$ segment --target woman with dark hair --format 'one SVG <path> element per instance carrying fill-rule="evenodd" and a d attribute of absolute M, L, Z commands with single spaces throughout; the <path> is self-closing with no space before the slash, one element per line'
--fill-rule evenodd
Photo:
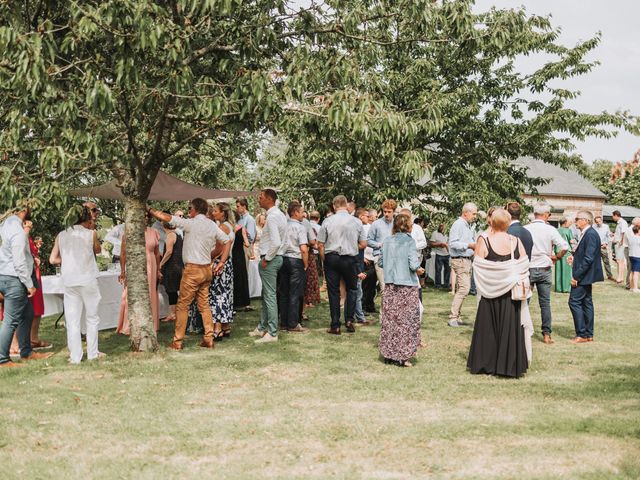
<path fill-rule="evenodd" d="M 86 327 L 87 359 L 92 360 L 102 356 L 98 349 L 98 329 L 99 321 L 98 306 L 100 299 L 100 292 L 97 279 L 98 271 L 95 255 L 102 250 L 95 229 L 95 221 L 90 210 L 87 206 L 83 206 L 76 224 L 59 233 L 55 241 L 50 257 L 51 265 L 61 265 L 61 275 L 64 286 L 64 298 L 65 326 L 70 357 L 70 363 L 79 364 L 83 357 L 83 351 L 81 337 L 81 320 L 83 313 L 86 320 Z"/>
<path fill-rule="evenodd" d="M 182 256 L 183 238 L 176 233 L 176 227 L 166 222 L 162 224 L 166 234 L 165 251 L 159 266 L 161 274 L 161 280 L 169 299 L 169 304 L 170 312 L 164 321 L 170 322 L 176 320 L 175 311 L 181 279 L 184 267 Z"/>
<path fill-rule="evenodd" d="M 415 242 L 411 235 L 412 225 L 410 217 L 405 214 L 400 214 L 395 217 L 391 236 L 385 239 L 378 264 L 383 268 L 385 283 L 382 297 L 381 328 L 379 343 L 379 350 L 386 363 L 393 363 L 402 367 L 411 367 L 410 359 L 414 357 L 421 342 L 420 330 L 421 316 L 421 308 L 419 296 L 419 285 L 418 276 L 424 273 L 424 269 L 420 265 Z"/>
<path fill-rule="evenodd" d="M 236 311 L 250 309 L 250 299 L 248 275 L 246 259 L 244 252 L 244 248 L 250 248 L 250 244 L 248 238 L 246 228 L 236 222 L 240 217 L 238 213 L 234 211 L 236 220 L 235 231 L 234 235 L 235 237 L 232 249 L 233 285 L 233 306 Z"/>
<path fill-rule="evenodd" d="M 231 335 L 231 324 L 233 320 L 233 259 L 228 259 L 223 265 L 218 274 L 214 274 L 210 283 L 208 300 L 214 323 L 213 339 L 220 339 Z M 209 208 L 209 217 L 217 223 L 219 227 L 229 240 L 233 241 L 235 221 L 229 204 L 225 202 L 220 202 Z M 190 330 L 197 332 L 203 328 L 202 318 L 196 307 L 195 301 L 191 306 L 189 313 L 189 320 Z M 212 268 L 216 268 L 221 262 L 224 245 L 218 244 L 212 253 Z"/>

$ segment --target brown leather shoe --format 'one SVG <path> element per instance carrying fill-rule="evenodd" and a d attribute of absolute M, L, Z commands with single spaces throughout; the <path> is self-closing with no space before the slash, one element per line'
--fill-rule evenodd
<path fill-rule="evenodd" d="M 548 344 L 553 344 L 556 342 L 551 338 L 550 334 L 544 334 L 543 337 L 543 343 Z"/>
<path fill-rule="evenodd" d="M 592 342 L 594 341 L 593 337 L 589 337 L 587 338 L 588 342 Z"/>
<path fill-rule="evenodd" d="M 178 351 L 183 349 L 183 348 L 182 344 L 174 341 L 175 342 L 170 343 L 168 346 L 169 349 L 176 350 Z"/>
<path fill-rule="evenodd" d="M 346 328 L 347 332 L 352 333 L 354 333 L 356 330 L 354 325 L 353 322 L 349 321 L 347 322 L 346 323 Z"/>
<path fill-rule="evenodd" d="M 570 341 L 575 344 L 583 343 L 587 343 L 590 341 L 586 338 L 580 337 L 576 337 Z"/>
<path fill-rule="evenodd" d="M 0 368 L 13 368 L 22 367 L 26 365 L 23 363 L 18 363 L 11 361 L 10 361 L 0 364 Z"/>
<path fill-rule="evenodd" d="M 328 334 L 341 335 L 341 333 L 340 328 L 330 328 L 326 331 Z"/>
<path fill-rule="evenodd" d="M 207 341 L 206 339 L 203 339 L 199 345 L 200 347 L 207 348 L 214 348 L 214 341 L 212 340 Z"/>
<path fill-rule="evenodd" d="M 26 360 L 39 360 L 46 359 L 50 357 L 54 354 L 53 352 L 43 353 L 37 352 L 33 352 L 32 354 L 27 357 L 21 359 Z"/>

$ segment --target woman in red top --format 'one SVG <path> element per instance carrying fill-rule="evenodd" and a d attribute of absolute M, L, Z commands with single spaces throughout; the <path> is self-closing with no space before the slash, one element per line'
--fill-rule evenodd
<path fill-rule="evenodd" d="M 34 260 L 35 275 L 37 282 L 37 289 L 35 295 L 29 299 L 32 303 L 34 315 L 31 328 L 31 343 L 33 349 L 40 349 L 52 347 L 50 343 L 39 339 L 39 330 L 41 318 L 44 314 L 44 304 L 40 266 L 41 262 L 39 248 L 30 235 L 33 225 L 31 221 L 28 220 L 24 222 L 24 229 L 28 237 L 30 250 Z"/>

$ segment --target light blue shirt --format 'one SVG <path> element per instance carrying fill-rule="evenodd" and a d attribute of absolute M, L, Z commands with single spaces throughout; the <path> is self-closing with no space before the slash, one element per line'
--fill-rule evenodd
<path fill-rule="evenodd" d="M 256 223 L 254 218 L 247 212 L 241 216 L 237 223 L 239 225 L 246 229 L 249 243 L 254 243 L 256 236 Z"/>
<path fill-rule="evenodd" d="M 12 215 L 5 220 L 0 226 L 0 275 L 4 275 L 16 277 L 23 283 L 26 288 L 33 288 L 34 284 L 31 276 L 33 271 L 34 261 L 29 248 L 28 238 L 23 228 L 23 221 L 16 215 Z"/>
<path fill-rule="evenodd" d="M 329 217 L 324 221 L 318 234 L 318 242 L 323 243 L 326 254 L 331 253 L 335 253 L 339 255 L 357 256 L 359 252 L 359 242 L 366 240 L 362 223 L 352 216 L 345 210 L 339 210 L 337 213 Z"/>
<path fill-rule="evenodd" d="M 381 248 L 384 240 L 392 234 L 393 220 L 391 222 L 387 222 L 383 216 L 382 218 L 375 220 L 370 227 L 367 237 L 367 245 L 373 249 L 373 256 L 376 257 L 381 254 Z"/>
<path fill-rule="evenodd" d="M 377 264 L 383 268 L 385 284 L 390 284 L 406 286 L 413 286 L 417 287 L 419 284 L 416 271 L 420 266 L 420 260 L 417 253 L 415 241 L 409 233 L 402 232 L 391 236 L 386 239 L 381 250 L 381 255 Z"/>
<path fill-rule="evenodd" d="M 474 251 L 468 248 L 469 244 L 475 243 L 473 227 L 465 220 L 460 216 L 453 224 L 449 233 L 449 247 L 450 257 L 461 257 L 472 258 Z"/>

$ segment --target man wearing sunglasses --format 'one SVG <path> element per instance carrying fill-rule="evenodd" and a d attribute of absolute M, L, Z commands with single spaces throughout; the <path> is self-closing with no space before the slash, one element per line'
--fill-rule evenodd
<path fill-rule="evenodd" d="M 576 215 L 575 224 L 582 234 L 574 253 L 568 262 L 572 267 L 571 291 L 569 301 L 569 307 L 572 313 L 576 333 L 576 337 L 570 341 L 575 344 L 593 342 L 594 318 L 594 310 L 592 298 L 592 283 L 604 281 L 604 277 L 600 255 L 601 242 L 599 233 L 591 226 L 593 222 L 593 216 L 591 212 L 585 211 L 579 211 Z"/>

